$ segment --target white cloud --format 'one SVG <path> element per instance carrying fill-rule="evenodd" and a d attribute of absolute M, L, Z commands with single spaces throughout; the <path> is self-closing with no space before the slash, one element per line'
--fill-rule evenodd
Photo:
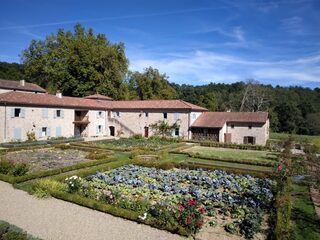
<path fill-rule="evenodd" d="M 266 61 L 243 58 L 231 55 L 219 54 L 215 52 L 205 51 L 196 51 L 186 53 L 183 55 L 180 54 L 167 56 L 168 55 L 159 56 L 156 58 L 141 55 L 136 57 L 133 55 L 129 56 L 131 64 L 129 69 L 140 71 L 149 66 L 159 69 L 160 72 L 165 73 L 169 76 L 171 81 L 178 83 L 205 84 L 209 82 L 224 82 L 228 83 L 238 81 L 243 81 L 249 78 L 254 78 L 259 81 L 268 83 L 271 81 L 275 84 L 279 84 L 280 81 L 288 81 L 293 82 L 298 85 L 308 82 L 320 83 L 320 55 L 310 56 L 305 58 L 273 61 Z"/>
<path fill-rule="evenodd" d="M 294 16 L 293 17 L 287 18 L 281 20 L 281 28 L 290 33 L 294 34 L 299 35 L 304 33 L 303 22 L 301 18 L 302 17 Z"/>

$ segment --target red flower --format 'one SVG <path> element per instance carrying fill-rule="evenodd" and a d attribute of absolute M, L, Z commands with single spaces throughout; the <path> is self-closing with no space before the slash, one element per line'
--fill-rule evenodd
<path fill-rule="evenodd" d="M 195 218 L 195 214 L 193 213 L 192 212 L 191 218 L 194 219 Z"/>
<path fill-rule="evenodd" d="M 278 167 L 278 170 L 279 172 L 282 171 L 283 167 L 281 163 Z"/>
<path fill-rule="evenodd" d="M 189 215 L 186 220 L 186 224 L 189 225 L 192 223 L 192 219 Z"/>
<path fill-rule="evenodd" d="M 188 205 L 191 206 L 195 206 L 197 203 L 197 201 L 192 199 L 189 199 L 188 201 Z"/>
<path fill-rule="evenodd" d="M 201 207 L 199 210 L 200 213 L 203 214 L 205 213 L 205 211 L 204 207 Z"/>

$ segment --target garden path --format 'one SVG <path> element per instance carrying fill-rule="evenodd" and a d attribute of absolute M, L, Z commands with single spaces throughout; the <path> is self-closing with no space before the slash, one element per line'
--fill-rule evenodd
<path fill-rule="evenodd" d="M 43 200 L 38 199 L 21 190 L 14 189 L 10 184 L 0 181 L 0 219 L 15 225 L 25 230 L 32 235 L 43 239 L 62 240 L 68 240 L 73 239 L 82 240 L 111 240 L 124 239 L 128 240 L 143 239 L 185 239 L 185 238 L 141 224 L 116 217 L 60 200 L 52 198 Z"/>

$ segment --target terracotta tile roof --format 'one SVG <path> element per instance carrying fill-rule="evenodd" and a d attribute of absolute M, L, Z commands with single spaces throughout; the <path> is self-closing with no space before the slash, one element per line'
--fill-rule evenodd
<path fill-rule="evenodd" d="M 258 123 L 264 123 L 267 121 L 268 117 L 268 113 L 266 112 L 207 112 L 202 114 L 201 114 L 197 120 L 192 124 L 192 127 L 198 127 L 217 128 L 221 128 L 226 122 L 230 123 L 235 122 Z"/>
<path fill-rule="evenodd" d="M 8 92 L 6 93 L 0 94 L 0 105 L 19 106 L 32 106 L 55 107 L 62 108 L 85 109 L 96 109 L 103 110 L 107 108 L 106 100 L 103 102 L 91 99 L 86 99 L 73 97 L 69 97 L 63 96 L 60 98 L 55 95 L 43 94 L 38 94 L 18 92 Z"/>
<path fill-rule="evenodd" d="M 113 98 L 99 94 L 93 94 L 95 95 L 90 95 L 83 98 L 87 99 L 91 99 L 104 100 L 113 100 Z"/>
<path fill-rule="evenodd" d="M 36 84 L 25 82 L 23 87 L 20 82 L 21 81 L 5 80 L 0 79 L 0 88 L 4 89 L 15 90 L 27 91 L 32 92 L 37 92 L 44 93 L 47 91 Z"/>
<path fill-rule="evenodd" d="M 136 109 L 139 110 L 155 110 L 160 109 L 158 110 L 165 109 L 180 110 L 201 111 L 207 111 L 207 109 L 181 100 L 132 100 L 130 101 L 113 101 L 112 104 L 112 108 L 116 110 L 132 110 Z"/>
<path fill-rule="evenodd" d="M 6 93 L 0 94 L 0 105 L 4 105 L 4 104 L 12 106 L 40 106 L 68 108 L 81 109 L 97 109 L 106 110 L 110 109 L 121 110 L 161 110 L 163 109 L 199 111 L 207 111 L 207 109 L 191 104 L 181 100 L 160 100 L 128 101 L 105 101 L 98 99 L 94 99 L 71 97 L 67 97 L 63 96 L 60 98 L 54 95 L 44 94 L 38 94 L 18 92 L 8 92 Z"/>

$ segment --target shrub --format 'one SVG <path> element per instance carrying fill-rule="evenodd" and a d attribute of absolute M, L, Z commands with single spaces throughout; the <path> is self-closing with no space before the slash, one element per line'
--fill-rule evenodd
<path fill-rule="evenodd" d="M 52 191 L 67 191 L 67 186 L 63 183 L 54 180 L 48 179 L 44 179 L 37 181 L 33 186 L 34 194 L 39 198 L 44 198 L 49 196 L 50 195 L 49 192 Z"/>
<path fill-rule="evenodd" d="M 27 134 L 27 141 L 29 142 L 32 141 L 30 142 L 35 141 L 36 141 L 36 137 L 35 132 L 27 132 L 26 136 Z"/>
<path fill-rule="evenodd" d="M 28 240 L 28 237 L 26 233 L 13 231 L 9 231 L 3 235 L 2 238 L 4 240 Z"/>
<path fill-rule="evenodd" d="M 143 149 L 137 148 L 135 149 L 130 152 L 131 154 L 130 158 L 133 159 L 134 159 L 139 155 L 147 154 L 145 153 L 147 152 Z"/>
<path fill-rule="evenodd" d="M 10 224 L 6 222 L 0 220 L 0 238 L 1 240 L 1 236 L 7 232 L 10 226 Z"/>
<path fill-rule="evenodd" d="M 86 158 L 89 159 L 94 160 L 98 160 L 105 159 L 109 157 L 109 154 L 104 152 L 101 152 L 94 151 L 90 152 L 89 154 L 87 154 Z"/>
<path fill-rule="evenodd" d="M 78 192 L 80 189 L 82 185 L 82 179 L 80 177 L 76 176 L 73 176 L 69 177 L 65 179 L 65 183 L 67 184 L 68 188 L 68 192 L 73 193 Z"/>
<path fill-rule="evenodd" d="M 136 139 L 144 139 L 142 135 L 140 134 L 135 134 L 129 138 Z"/>
<path fill-rule="evenodd" d="M 9 161 L 5 160 L 1 160 L 0 163 L 0 173 L 4 174 L 8 174 L 11 169 L 12 169 L 12 165 Z"/>
<path fill-rule="evenodd" d="M 160 163 L 157 167 L 164 170 L 169 170 L 175 168 L 175 164 L 171 162 L 163 162 L 165 163 Z"/>
<path fill-rule="evenodd" d="M 20 176 L 24 175 L 28 172 L 29 168 L 27 164 L 25 163 L 17 163 L 17 165 L 16 163 L 11 171 L 11 174 L 14 176 Z"/>

